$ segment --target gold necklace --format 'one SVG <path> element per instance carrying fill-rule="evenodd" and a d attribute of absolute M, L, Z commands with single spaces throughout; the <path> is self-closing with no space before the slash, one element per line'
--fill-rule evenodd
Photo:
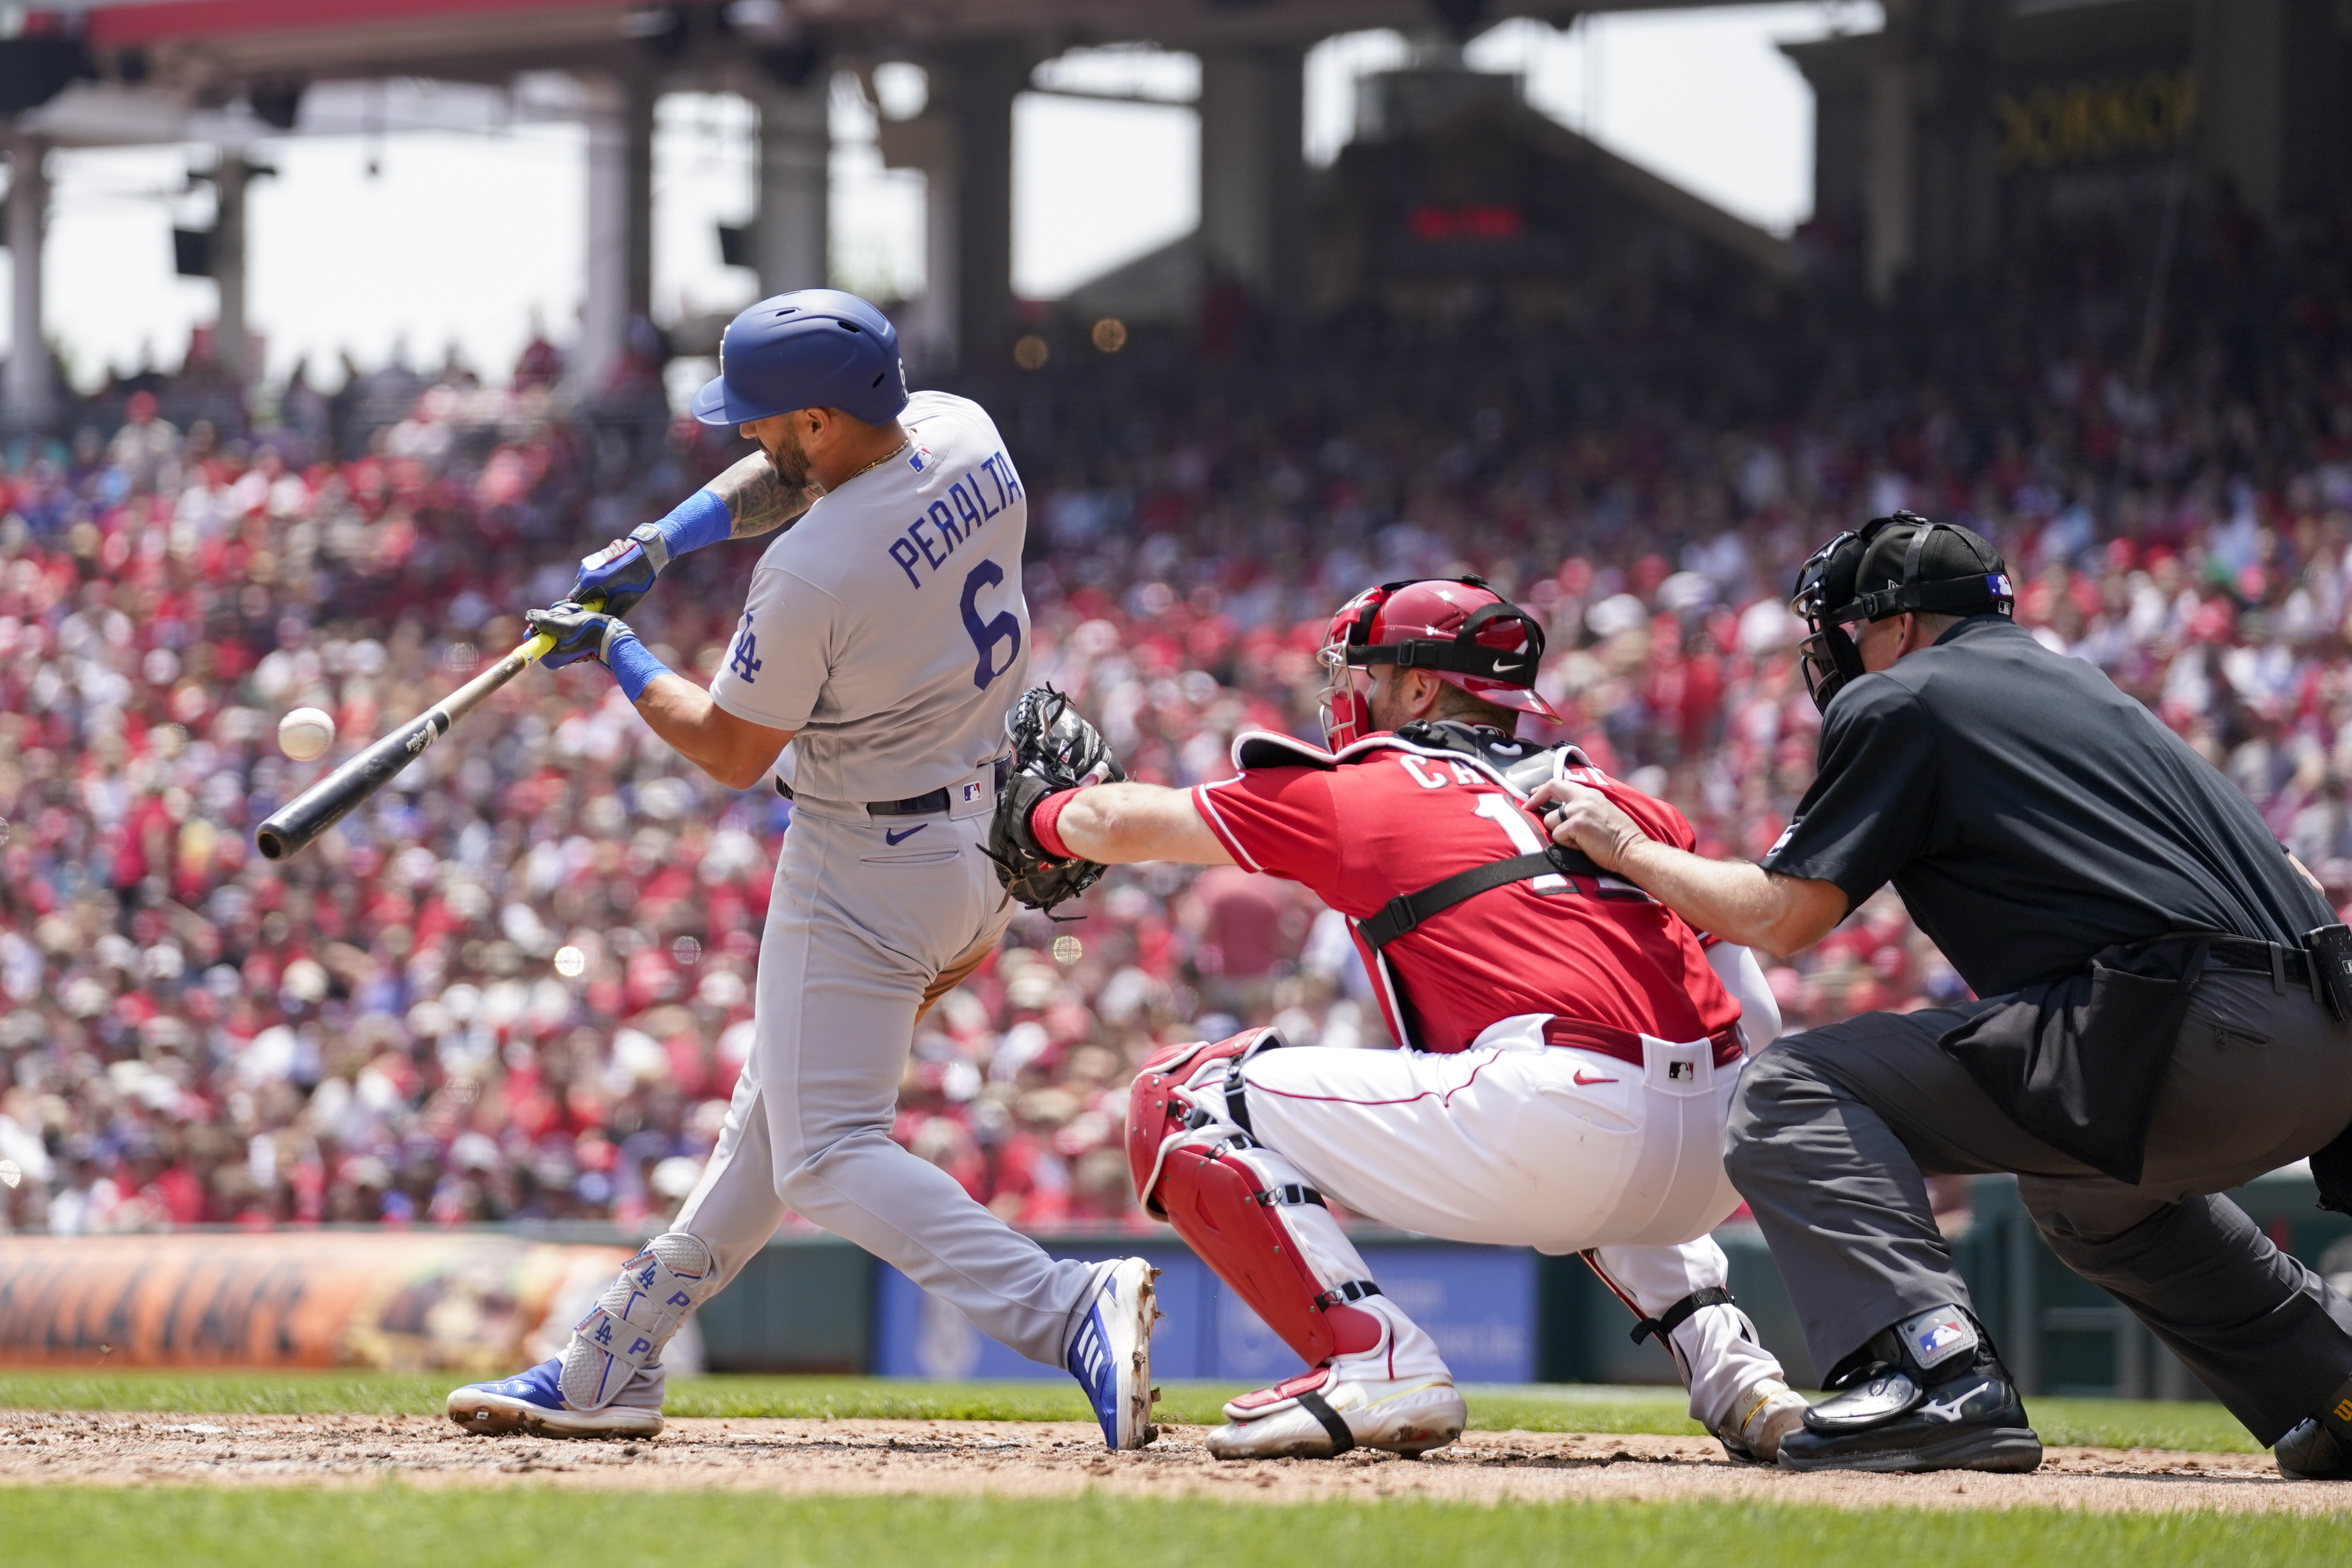
<path fill-rule="evenodd" d="M 840 483 L 844 486 L 895 457 L 908 449 L 911 437 L 903 438 L 897 446 L 845 478 Z M 837 486 L 831 488 L 837 491 L 841 486 Z"/>

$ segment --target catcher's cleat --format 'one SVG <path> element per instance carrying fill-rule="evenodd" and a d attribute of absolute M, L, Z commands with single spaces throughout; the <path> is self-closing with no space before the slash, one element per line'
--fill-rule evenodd
<path fill-rule="evenodd" d="M 1159 1314 L 1153 1281 L 1160 1272 L 1142 1259 L 1126 1259 L 1108 1270 L 1070 1343 L 1066 1364 L 1083 1387 L 1101 1426 L 1108 1448 L 1116 1450 L 1140 1448 L 1154 1441 L 1158 1434 L 1150 1419 L 1150 1407 L 1158 1396 L 1150 1379 L 1150 1340 Z"/>
<path fill-rule="evenodd" d="M 1777 1461 L 1783 1438 L 1801 1428 L 1808 1401 L 1777 1378 L 1767 1378 L 1747 1390 L 1734 1406 L 1734 1419 L 1714 1433 L 1736 1464 L 1772 1465 Z"/>
<path fill-rule="evenodd" d="M 1916 1314 L 1874 1338 L 1864 1349 L 1868 1358 L 1839 1382 L 1838 1393 L 1802 1412 L 1802 1427 L 1781 1439 L 1778 1465 L 1794 1470 L 1853 1469 L 1884 1472 L 1921 1472 L 1957 1469 L 2025 1473 L 2038 1469 L 2043 1453 L 2011 1378 L 1969 1313 L 1955 1305 Z"/>
<path fill-rule="evenodd" d="M 1466 1406 L 1450 1378 L 1443 1375 L 1403 1378 L 1366 1378 L 1328 1363 L 1285 1382 L 1231 1401 L 1223 1407 L 1231 1424 L 1213 1430 L 1207 1438 L 1208 1450 L 1219 1459 L 1329 1458 L 1359 1447 L 1414 1456 L 1454 1442 L 1466 1425 Z"/>
<path fill-rule="evenodd" d="M 663 1429 L 661 1374 L 638 1375 L 622 1391 L 623 1398 L 639 1401 L 626 1404 L 617 1399 L 589 1410 L 568 1404 L 562 1390 L 563 1363 L 561 1357 L 549 1360 L 512 1378 L 460 1386 L 448 1395 L 445 1408 L 451 1421 L 469 1432 L 497 1436 L 522 1432 L 543 1437 L 651 1437 Z"/>

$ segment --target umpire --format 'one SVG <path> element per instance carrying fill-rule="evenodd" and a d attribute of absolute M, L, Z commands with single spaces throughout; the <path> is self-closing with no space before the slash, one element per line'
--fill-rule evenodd
<path fill-rule="evenodd" d="M 2015 1172 L 2022 1202 L 2059 1258 L 2124 1302 L 2300 1479 L 2352 1479 L 2352 1308 L 2217 1193 L 2329 1146 L 2352 1123 L 2352 946 L 2308 876 L 2217 771 L 2086 662 L 2052 653 L 2010 618 L 2012 594 L 2001 558 L 1971 531 L 1900 513 L 1836 538 L 1809 560 L 1798 582 L 1808 684 L 1824 716 L 1815 781 L 1762 864 L 1710 861 L 1649 841 L 1593 790 L 1553 785 L 1555 834 L 1721 938 L 1783 955 L 1810 947 L 1886 882 L 1981 1000 L 1911 1013 L 1870 1013 L 1783 1039 L 1749 1064 L 1729 1124 L 1727 1166 L 1767 1235 L 1831 1394 L 1781 1447 L 1780 1465 L 1797 1469 L 2033 1469 L 2042 1449 L 1932 1217 L 1923 1175 Z M 2314 1159 L 2326 1199 L 2341 1205 L 2349 1138 Z"/>

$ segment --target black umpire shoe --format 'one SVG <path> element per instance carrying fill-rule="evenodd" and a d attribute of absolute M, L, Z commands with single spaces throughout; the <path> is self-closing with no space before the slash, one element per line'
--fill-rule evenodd
<path fill-rule="evenodd" d="M 1834 1383 L 1837 1393 L 1804 1411 L 1802 1430 L 1789 1434 L 1780 1444 L 1779 1465 L 1793 1470 L 1854 1469 L 1885 1472 L 1917 1472 L 1950 1469 L 2028 1472 L 2039 1468 L 2042 1446 L 2029 1425 L 2013 1383 L 1971 1315 L 1958 1306 L 1947 1306 L 1911 1317 L 1875 1336 L 1864 1348 L 1860 1364 Z"/>
<path fill-rule="evenodd" d="M 2352 1380 L 2347 1380 L 2318 1415 L 2302 1421 L 2279 1440 L 2273 1452 L 2277 1469 L 2285 1479 L 2299 1480 L 2352 1480 Z"/>
<path fill-rule="evenodd" d="M 2280 1475 L 2292 1480 L 2352 1480 L 2352 1452 L 2316 1417 L 2301 1422 L 2278 1441 L 2273 1454 Z"/>

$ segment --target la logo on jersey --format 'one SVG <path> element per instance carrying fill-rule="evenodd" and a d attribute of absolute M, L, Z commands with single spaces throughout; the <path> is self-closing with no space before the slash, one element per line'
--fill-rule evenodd
<path fill-rule="evenodd" d="M 749 612 L 744 614 L 742 626 L 729 660 L 729 667 L 748 685 L 755 684 L 757 673 L 763 667 L 763 662 L 756 656 L 756 641 L 751 615 Z"/>

